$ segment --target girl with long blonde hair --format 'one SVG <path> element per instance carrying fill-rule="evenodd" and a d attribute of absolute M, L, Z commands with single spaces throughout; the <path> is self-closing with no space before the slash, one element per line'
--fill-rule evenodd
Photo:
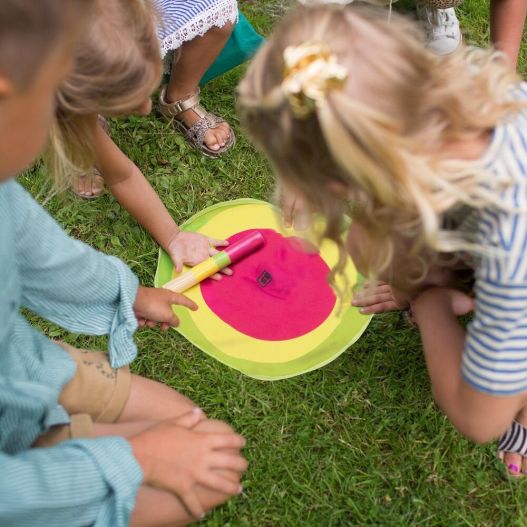
<path fill-rule="evenodd" d="M 499 53 L 466 48 L 455 54 L 438 58 L 423 47 L 423 38 L 413 23 L 370 7 L 326 5 L 300 8 L 290 14 L 257 56 L 239 88 L 242 121 L 256 143 L 270 159 L 289 208 L 295 201 L 327 218 L 326 236 L 340 245 L 342 253 L 350 252 L 359 270 L 372 279 L 386 280 L 378 300 L 400 304 L 409 303 L 420 332 L 435 399 L 461 433 L 480 443 L 503 435 L 500 447 L 512 475 L 527 471 L 527 439 L 523 412 L 527 401 L 527 256 L 527 89 Z M 459 276 L 473 270 L 475 299 L 461 290 Z M 474 316 L 466 331 L 456 317 L 473 310 Z M 352 217 L 352 226 L 344 238 L 346 213 Z"/>
<path fill-rule="evenodd" d="M 81 43 L 76 49 L 73 71 L 61 86 L 58 94 L 57 117 L 51 131 L 49 148 L 45 159 L 58 191 L 73 185 L 83 198 L 97 193 L 93 180 L 102 188 L 102 179 L 119 202 L 153 237 L 171 257 L 179 271 L 184 264 L 195 265 L 217 251 L 213 247 L 227 243 L 195 233 L 188 233 L 180 230 L 156 193 L 138 167 L 120 150 L 107 133 L 102 116 L 108 117 L 133 114 L 148 114 L 151 109 L 150 96 L 159 84 L 163 72 L 157 33 L 157 20 L 154 7 L 149 0 L 101 0 L 96 3 L 96 12 L 92 22 L 83 34 Z M 92 176 L 95 165 L 97 174 Z"/>

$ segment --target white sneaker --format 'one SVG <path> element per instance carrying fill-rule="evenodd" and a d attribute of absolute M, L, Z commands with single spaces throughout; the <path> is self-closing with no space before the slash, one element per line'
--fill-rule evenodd
<path fill-rule="evenodd" d="M 426 32 L 428 49 L 438 55 L 445 55 L 450 54 L 456 51 L 460 44 L 462 39 L 458 20 L 456 16 L 454 8 L 442 9 L 437 9 L 423 3 L 417 1 L 416 5 L 417 17 L 423 24 Z"/>

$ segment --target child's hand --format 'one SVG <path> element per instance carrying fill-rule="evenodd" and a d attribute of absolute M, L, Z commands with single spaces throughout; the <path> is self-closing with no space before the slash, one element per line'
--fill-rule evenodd
<path fill-rule="evenodd" d="M 175 266 L 176 272 L 181 272 L 184 264 L 194 266 L 210 257 L 219 251 L 214 248 L 227 246 L 228 242 L 224 240 L 218 240 L 193 232 L 179 231 L 168 244 L 168 252 Z M 221 272 L 228 275 L 232 275 L 232 269 L 226 268 Z M 217 273 L 211 277 L 214 279 L 221 279 L 220 275 Z"/>
<path fill-rule="evenodd" d="M 170 327 L 175 327 L 180 323 L 172 309 L 172 305 L 181 305 L 195 311 L 199 308 L 193 301 L 181 294 L 170 291 L 166 289 L 139 286 L 135 302 L 133 307 L 140 327 L 146 326 L 153 327 L 160 323 L 161 330 L 166 330 Z"/>
<path fill-rule="evenodd" d="M 390 311 L 403 310 L 409 308 L 409 297 L 396 291 L 388 284 L 382 281 L 368 282 L 358 291 L 354 293 L 352 305 L 356 307 L 360 307 L 361 314 L 376 314 Z"/>
<path fill-rule="evenodd" d="M 191 514 L 198 519 L 203 517 L 204 511 L 196 492 L 196 485 L 202 485 L 214 491 L 233 496 L 241 492 L 240 484 L 227 477 L 220 471 L 230 471 L 240 474 L 246 470 L 248 464 L 238 451 L 246 444 L 244 438 L 236 433 L 211 433 L 192 430 L 184 420 L 195 420 L 193 416 L 181 416 L 180 418 L 164 421 L 129 439 L 134 455 L 142 469 L 145 484 L 169 491 L 177 495 Z"/>
<path fill-rule="evenodd" d="M 283 214 L 284 223 L 285 227 L 290 228 L 292 227 L 296 230 L 300 231 L 307 230 L 311 225 L 311 218 L 304 200 L 300 194 L 282 184 L 282 185 L 279 191 L 279 201 Z"/>

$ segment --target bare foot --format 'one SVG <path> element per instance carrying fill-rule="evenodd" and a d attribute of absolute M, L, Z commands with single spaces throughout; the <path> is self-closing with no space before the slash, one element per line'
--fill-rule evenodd
<path fill-rule="evenodd" d="M 104 190 L 104 180 L 100 174 L 95 168 L 91 174 L 87 174 L 83 176 L 77 177 L 72 186 L 73 192 L 78 196 L 84 199 L 94 199 L 100 196 Z"/>
<path fill-rule="evenodd" d="M 360 307 L 361 314 L 376 314 L 391 311 L 404 310 L 409 307 L 409 300 L 406 296 L 394 291 L 390 285 L 382 281 L 375 282 L 366 282 L 361 290 L 354 293 L 352 305 L 356 307 Z"/>

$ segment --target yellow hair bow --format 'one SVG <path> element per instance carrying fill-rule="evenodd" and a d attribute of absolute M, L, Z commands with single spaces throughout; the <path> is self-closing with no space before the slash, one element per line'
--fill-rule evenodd
<path fill-rule="evenodd" d="M 298 46 L 290 46 L 285 49 L 283 55 L 285 64 L 284 77 L 282 84 L 282 89 L 288 100 L 294 115 L 298 118 L 306 118 L 315 110 L 318 103 L 325 99 L 330 90 L 337 89 L 342 89 L 348 76 L 348 69 L 338 63 L 336 55 L 332 53 L 325 43 L 308 41 Z"/>

